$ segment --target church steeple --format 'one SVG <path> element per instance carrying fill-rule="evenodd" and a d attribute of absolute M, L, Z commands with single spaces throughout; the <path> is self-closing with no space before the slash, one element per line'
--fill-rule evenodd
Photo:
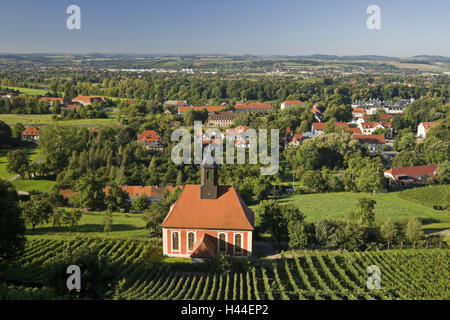
<path fill-rule="evenodd" d="M 218 165 L 215 161 L 211 164 L 207 164 L 204 162 L 201 166 L 201 199 L 217 199 L 218 195 Z"/>

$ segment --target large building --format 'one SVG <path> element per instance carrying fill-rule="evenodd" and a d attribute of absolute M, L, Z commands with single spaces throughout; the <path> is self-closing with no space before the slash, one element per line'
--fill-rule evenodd
<path fill-rule="evenodd" d="M 220 253 L 229 254 L 235 257 L 248 257 L 252 256 L 254 221 L 254 213 L 246 205 L 232 186 L 218 186 L 218 165 L 215 163 L 211 165 L 203 164 L 201 168 L 201 185 L 186 185 L 177 201 L 171 206 L 170 210 L 162 224 L 163 242 L 163 255 L 173 257 L 189 257 L 194 261 L 201 259 L 213 257 Z"/>
<path fill-rule="evenodd" d="M 163 151 L 164 148 L 164 144 L 162 143 L 162 139 L 160 134 L 154 130 L 145 130 L 138 136 L 137 141 L 144 145 L 147 150 L 159 152 Z"/>
<path fill-rule="evenodd" d="M 371 115 L 372 114 L 376 114 L 377 110 L 381 108 L 388 114 L 401 114 L 415 99 L 401 99 L 397 101 L 384 101 L 377 99 L 370 99 L 365 101 L 358 100 L 352 103 L 352 109 L 358 108 L 359 109 L 361 108 L 365 110 L 367 114 Z"/>
<path fill-rule="evenodd" d="M 228 127 L 232 125 L 234 120 L 236 116 L 234 113 L 230 112 L 223 112 L 219 113 L 213 112 L 215 113 L 210 114 L 208 118 L 208 126 L 217 127 Z"/>
<path fill-rule="evenodd" d="M 249 113 L 253 112 L 260 113 L 266 113 L 274 111 L 274 107 L 272 105 L 265 103 L 251 103 L 247 104 L 234 104 L 235 112 L 240 113 Z"/>

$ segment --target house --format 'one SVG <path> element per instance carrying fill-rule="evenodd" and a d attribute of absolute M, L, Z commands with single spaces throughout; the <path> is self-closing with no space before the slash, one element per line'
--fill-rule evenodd
<path fill-rule="evenodd" d="M 204 163 L 201 167 L 201 185 L 186 185 L 178 199 L 171 207 L 162 224 L 163 248 L 163 255 L 171 257 L 190 257 L 192 262 L 201 261 L 206 258 L 214 257 L 221 253 L 237 257 L 248 257 L 252 256 L 254 221 L 254 213 L 246 205 L 232 186 L 218 186 L 218 166 L 216 162 L 210 165 Z"/>
<path fill-rule="evenodd" d="M 353 135 L 356 140 L 362 144 L 366 144 L 368 148 L 370 153 L 374 153 L 378 151 L 381 151 L 386 142 L 384 135 L 369 135 L 355 134 Z"/>
<path fill-rule="evenodd" d="M 323 134 L 326 126 L 327 122 L 322 122 L 318 123 L 312 123 L 311 134 L 314 136 L 318 135 Z M 361 134 L 360 128 L 356 128 L 350 127 L 348 123 L 342 122 L 335 122 L 333 126 L 337 126 L 342 127 L 342 130 L 351 131 L 352 133 Z"/>
<path fill-rule="evenodd" d="M 418 125 L 417 136 L 417 137 L 421 138 L 425 138 L 426 136 L 427 131 L 432 127 L 438 124 L 438 122 L 422 122 Z"/>
<path fill-rule="evenodd" d="M 280 109 L 282 110 L 293 107 L 297 106 L 301 106 L 304 107 L 305 105 L 302 101 L 298 100 L 286 100 L 281 104 Z"/>
<path fill-rule="evenodd" d="M 318 122 L 321 122 L 323 120 L 325 108 L 320 106 L 320 105 L 316 103 L 311 110 L 311 111 L 314 115 L 314 116 Z"/>
<path fill-rule="evenodd" d="M 243 104 L 235 104 L 234 107 L 236 112 L 243 113 L 257 112 L 258 113 L 265 113 L 274 111 L 274 107 L 272 105 L 265 103 L 248 103 Z"/>
<path fill-rule="evenodd" d="M 164 147 L 160 134 L 154 130 L 145 130 L 138 136 L 137 141 L 144 145 L 147 150 L 156 151 L 158 152 L 163 151 Z"/>
<path fill-rule="evenodd" d="M 248 132 L 248 126 L 239 126 L 235 128 L 228 129 L 222 132 L 222 139 L 226 139 L 227 136 L 233 136 L 234 138 L 234 142 L 236 147 L 249 148 L 250 146 L 250 135 Z"/>
<path fill-rule="evenodd" d="M 390 138 L 391 138 L 393 134 L 393 130 L 392 125 L 390 122 L 360 122 L 358 127 L 361 131 L 362 134 L 367 135 L 373 135 L 373 132 L 377 130 L 378 129 L 388 129 L 387 132 L 386 136 Z"/>
<path fill-rule="evenodd" d="M 50 104 L 52 107 L 54 103 L 64 104 L 65 102 L 64 98 L 52 97 L 42 97 L 38 99 L 40 100 L 38 101 L 43 102 L 50 102 Z"/>
<path fill-rule="evenodd" d="M 39 130 L 35 127 L 29 127 L 22 131 L 21 135 L 22 141 L 37 141 L 39 138 Z"/>
<path fill-rule="evenodd" d="M 178 106 L 186 106 L 187 104 L 188 103 L 184 100 L 185 101 L 173 100 L 167 100 L 169 101 L 165 101 L 163 105 Z"/>
<path fill-rule="evenodd" d="M 92 104 L 95 101 L 100 101 L 104 102 L 105 100 L 105 98 L 104 97 L 96 96 L 78 96 L 73 99 L 72 98 L 72 102 L 77 103 L 79 103 L 85 106 Z"/>
<path fill-rule="evenodd" d="M 219 113 L 215 112 L 209 115 L 208 120 L 208 126 L 219 127 L 228 127 L 232 125 L 234 120 L 236 116 L 233 112 L 223 112 Z"/>
<path fill-rule="evenodd" d="M 366 113 L 365 109 L 360 107 L 355 107 L 353 108 L 352 109 L 352 115 L 354 119 L 357 119 L 364 116 Z"/>
<path fill-rule="evenodd" d="M 352 103 L 352 109 L 357 108 L 363 108 L 367 114 L 371 115 L 372 114 L 376 114 L 379 108 L 383 109 L 386 113 L 391 114 L 401 114 L 415 99 L 401 99 L 397 101 L 382 101 L 378 99 L 371 99 L 364 101 L 358 100 Z"/>
<path fill-rule="evenodd" d="M 432 165 L 413 166 L 401 168 L 392 168 L 384 172 L 384 176 L 392 182 L 397 185 L 404 185 L 422 183 L 426 183 L 429 178 L 436 178 L 437 174 L 436 172 L 438 165 L 434 164 L 430 164 Z"/>
<path fill-rule="evenodd" d="M 190 109 L 198 111 L 203 111 L 201 110 L 206 109 L 209 114 L 216 112 L 219 112 L 225 109 L 227 107 L 225 106 L 179 106 L 178 109 L 178 114 L 180 115 L 184 115 L 185 112 Z"/>

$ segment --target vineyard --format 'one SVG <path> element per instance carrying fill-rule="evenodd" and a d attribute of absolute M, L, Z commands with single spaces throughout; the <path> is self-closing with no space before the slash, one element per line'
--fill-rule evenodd
<path fill-rule="evenodd" d="M 73 250 L 84 245 L 95 244 L 115 262 L 120 265 L 121 279 L 111 297 L 118 299 L 137 299 L 248 300 L 272 299 L 295 300 L 329 299 L 342 300 L 367 299 L 371 300 L 388 299 L 450 299 L 450 250 L 429 249 L 334 253 L 313 252 L 291 253 L 281 259 L 260 261 L 245 272 L 215 273 L 201 272 L 201 266 L 182 263 L 148 262 L 150 242 L 143 240 L 107 239 L 84 239 L 62 240 L 40 239 L 31 240 L 27 242 L 25 255 L 21 258 L 20 265 L 6 273 L 7 290 L 23 298 L 36 298 L 45 297 L 46 288 L 44 278 L 47 261 L 62 254 L 64 250 Z M 366 286 L 367 275 L 366 270 L 369 265 L 377 265 L 381 271 L 381 289 L 368 290 Z"/>

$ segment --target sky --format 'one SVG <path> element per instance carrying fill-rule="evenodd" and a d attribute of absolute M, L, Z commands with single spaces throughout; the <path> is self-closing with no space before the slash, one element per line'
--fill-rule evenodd
<path fill-rule="evenodd" d="M 398 57 L 408 57 L 424 54 L 450 56 L 450 0 L 235 0 L 129 0 L 125 1 L 97 0 L 13 0 L 0 0 L 0 53 L 121 53 L 166 54 L 296 55 L 323 54 L 348 55 L 382 55 Z M 81 12 L 81 30 L 69 30 L 65 24 L 69 16 L 65 9 L 70 5 L 79 5 Z M 381 30 L 368 30 L 366 23 L 369 16 L 366 11 L 371 4 L 380 6 Z"/>

